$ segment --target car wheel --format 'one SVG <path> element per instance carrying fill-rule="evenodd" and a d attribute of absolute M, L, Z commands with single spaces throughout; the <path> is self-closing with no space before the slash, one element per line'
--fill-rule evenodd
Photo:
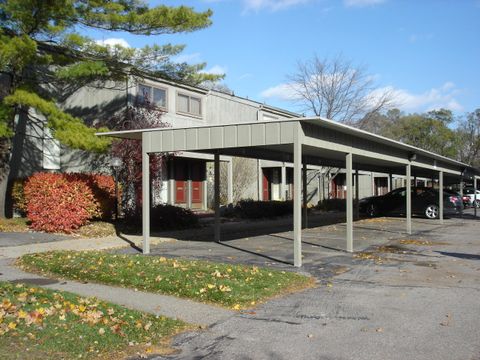
<path fill-rule="evenodd" d="M 430 219 L 434 219 L 438 218 L 439 214 L 439 209 L 437 205 L 432 205 L 434 204 L 427 206 L 425 209 L 425 216 Z"/>
<path fill-rule="evenodd" d="M 480 200 L 476 200 L 475 205 L 476 208 L 480 208 Z"/>
<path fill-rule="evenodd" d="M 373 204 L 369 204 L 366 212 L 369 217 L 373 217 L 377 216 L 377 210 L 375 205 Z"/>

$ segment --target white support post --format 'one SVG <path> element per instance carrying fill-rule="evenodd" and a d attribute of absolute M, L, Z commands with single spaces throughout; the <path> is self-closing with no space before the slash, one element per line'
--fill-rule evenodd
<path fill-rule="evenodd" d="M 409 165 L 406 165 L 406 222 L 407 234 L 411 234 L 412 232 L 412 224 L 411 193 L 411 164 L 407 164 Z"/>
<path fill-rule="evenodd" d="M 355 218 L 358 219 L 359 219 L 360 215 L 359 204 L 359 173 L 358 169 L 355 169 L 355 197 L 356 201 L 355 208 Z"/>
<path fill-rule="evenodd" d="M 474 208 L 474 216 L 476 219 L 477 215 L 477 176 L 474 176 L 474 180 L 473 178 L 474 184 L 474 200 L 473 204 Z"/>
<path fill-rule="evenodd" d="M 148 152 L 150 149 L 150 133 L 142 133 L 142 224 L 143 246 L 143 254 L 150 254 L 150 157 Z"/>
<path fill-rule="evenodd" d="M 280 199 L 284 201 L 288 200 L 287 199 L 286 190 L 286 170 L 285 163 L 282 163 L 281 172 L 281 185 L 280 183 L 281 194 Z"/>
<path fill-rule="evenodd" d="M 227 164 L 227 179 L 228 177 L 227 200 L 228 204 L 234 203 L 233 202 L 233 159 L 231 159 Z"/>
<path fill-rule="evenodd" d="M 461 201 L 462 205 L 460 215 L 461 213 L 461 217 L 463 217 L 463 201 L 464 191 L 464 187 L 463 174 L 460 181 L 460 193 Z"/>
<path fill-rule="evenodd" d="M 373 172 L 371 172 L 371 191 L 372 191 L 371 195 L 374 196 L 376 195 L 375 190 L 375 173 Z"/>
<path fill-rule="evenodd" d="M 294 181 L 293 208 L 294 215 L 293 218 L 294 222 L 293 226 L 294 246 L 294 266 L 298 267 L 302 266 L 301 226 L 302 222 L 301 206 L 302 174 L 301 164 L 302 160 L 302 140 L 300 123 L 295 132 L 293 148 L 294 156 L 294 176 L 293 183 Z"/>
<path fill-rule="evenodd" d="M 202 181 L 202 206 L 203 210 L 208 210 L 208 182 L 206 179 Z"/>
<path fill-rule="evenodd" d="M 439 174 L 439 216 L 440 224 L 443 224 L 444 222 L 444 209 L 443 190 L 444 186 L 443 181 L 443 171 L 440 171 Z"/>
<path fill-rule="evenodd" d="M 347 187 L 346 196 L 346 220 L 347 224 L 346 243 L 346 248 L 347 252 L 353 252 L 353 199 L 352 176 L 352 153 L 348 153 L 346 156 L 346 183 Z"/>
<path fill-rule="evenodd" d="M 307 165 L 305 160 L 303 160 L 302 175 L 302 189 L 303 205 L 302 203 L 303 209 L 303 219 L 302 217 L 303 223 L 303 228 L 307 228 L 308 227 L 307 206 L 308 199 L 307 198 L 308 194 L 307 183 Z"/>
<path fill-rule="evenodd" d="M 168 179 L 168 200 L 170 205 L 174 205 L 175 203 L 175 173 L 174 168 L 175 164 L 173 160 L 170 159 L 169 161 L 168 174 L 169 172 Z"/>
<path fill-rule="evenodd" d="M 214 242 L 220 242 L 220 156 L 218 152 L 214 154 L 214 209 L 215 213 L 214 224 Z"/>

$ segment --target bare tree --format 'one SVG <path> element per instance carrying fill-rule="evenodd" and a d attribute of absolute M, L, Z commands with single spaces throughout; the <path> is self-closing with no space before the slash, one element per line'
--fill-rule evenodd
<path fill-rule="evenodd" d="M 302 105 L 304 111 L 326 119 L 334 120 L 361 128 L 367 127 L 371 119 L 389 108 L 393 106 L 393 93 L 389 90 L 383 90 L 376 87 L 373 77 L 369 75 L 363 67 L 355 67 L 352 62 L 340 56 L 333 58 L 321 58 L 314 54 L 312 59 L 305 61 L 299 61 L 295 72 L 288 76 L 289 86 L 294 95 L 294 101 Z M 339 173 L 340 169 L 326 168 L 322 173 L 322 194 L 325 194 L 325 186 Z M 327 190 L 329 198 L 333 195 Z"/>
<path fill-rule="evenodd" d="M 293 92 L 295 101 L 301 104 L 306 112 L 329 119 L 354 125 L 361 127 L 361 122 L 369 116 L 377 113 L 390 107 L 394 101 L 392 91 L 375 88 L 373 77 L 367 74 L 364 68 L 355 66 L 349 61 L 340 56 L 331 59 L 327 58 L 319 58 L 316 54 L 311 60 L 299 61 L 295 72 L 288 76 L 289 86 Z"/>

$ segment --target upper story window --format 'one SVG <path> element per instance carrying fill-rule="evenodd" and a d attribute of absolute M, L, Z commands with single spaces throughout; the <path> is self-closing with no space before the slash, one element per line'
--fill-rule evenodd
<path fill-rule="evenodd" d="M 198 117 L 202 117 L 202 103 L 200 97 L 194 96 L 187 94 L 181 93 L 177 93 L 177 112 L 192 115 Z"/>
<path fill-rule="evenodd" d="M 141 106 L 145 106 L 150 105 L 155 107 L 160 108 L 166 109 L 167 105 L 167 90 L 164 88 L 160 88 L 144 85 L 142 84 L 138 86 L 137 104 Z"/>

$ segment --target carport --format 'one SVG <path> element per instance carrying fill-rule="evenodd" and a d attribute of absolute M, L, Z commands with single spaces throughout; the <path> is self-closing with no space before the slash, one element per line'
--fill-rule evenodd
<path fill-rule="evenodd" d="M 346 211 L 346 250 L 353 252 L 353 180 L 354 172 L 358 178 L 358 170 L 372 171 L 406 176 L 406 233 L 412 234 L 411 188 L 412 172 L 417 176 L 439 179 L 439 222 L 443 224 L 443 188 L 445 184 L 462 183 L 465 178 L 473 179 L 475 189 L 480 171 L 455 160 L 326 119 L 316 117 L 217 125 L 183 128 L 164 128 L 109 132 L 98 134 L 104 136 L 142 140 L 143 250 L 145 254 L 150 253 L 150 191 L 149 156 L 154 153 L 171 153 L 184 151 L 214 154 L 214 175 L 215 241 L 221 242 L 220 207 L 220 155 L 235 156 L 294 163 L 293 233 L 294 241 L 294 265 L 298 267 L 302 265 L 302 218 L 306 223 L 306 191 L 303 191 L 303 198 L 294 194 L 302 194 L 302 188 L 306 188 L 306 173 L 307 165 L 313 165 L 345 168 L 347 182 Z"/>

